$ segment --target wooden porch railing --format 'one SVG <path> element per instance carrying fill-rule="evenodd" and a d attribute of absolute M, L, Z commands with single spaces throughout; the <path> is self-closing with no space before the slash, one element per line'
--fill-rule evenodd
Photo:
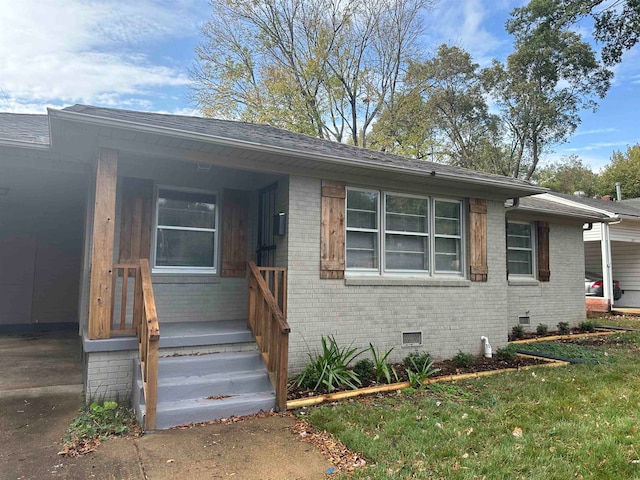
<path fill-rule="evenodd" d="M 253 262 L 249 262 L 249 285 L 248 324 L 255 337 L 261 355 L 276 393 L 276 411 L 286 411 L 288 363 L 288 349 L 290 328 L 286 320 L 286 268 L 259 267 Z"/>
<path fill-rule="evenodd" d="M 112 321 L 112 333 L 135 333 L 138 339 L 138 346 L 140 358 L 146 410 L 145 417 L 145 430 L 154 430 L 156 426 L 156 418 L 158 371 L 158 352 L 160 335 L 155 303 L 151 280 L 150 268 L 148 259 L 141 259 L 139 265 L 133 264 L 117 264 L 113 266 L 114 287 L 113 291 L 115 296 L 117 279 L 121 278 L 122 285 L 120 298 L 119 313 L 120 317 L 118 322 Z M 130 274 L 134 277 L 133 302 L 131 309 L 128 300 Z M 114 316 L 116 311 L 112 309 Z"/>

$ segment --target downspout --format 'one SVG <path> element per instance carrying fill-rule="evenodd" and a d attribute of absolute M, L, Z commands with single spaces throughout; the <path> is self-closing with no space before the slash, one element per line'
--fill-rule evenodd
<path fill-rule="evenodd" d="M 612 276 L 611 253 L 610 235 L 608 223 L 603 222 L 601 225 L 601 251 L 602 261 L 603 283 L 603 298 L 609 300 L 610 307 L 613 307 L 614 302 L 612 289 L 613 281 Z"/>
<path fill-rule="evenodd" d="M 483 343 L 484 349 L 484 356 L 487 358 L 492 358 L 492 348 L 489 342 L 489 339 L 485 336 L 481 336 L 480 338 Z"/>

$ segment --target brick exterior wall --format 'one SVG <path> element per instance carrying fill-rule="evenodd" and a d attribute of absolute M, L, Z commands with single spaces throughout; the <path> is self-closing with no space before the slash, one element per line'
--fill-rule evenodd
<path fill-rule="evenodd" d="M 489 282 L 475 283 L 460 279 L 453 288 L 450 281 L 441 286 L 431 285 L 410 285 L 401 281 L 388 285 L 350 285 L 344 280 L 321 280 L 319 276 L 320 254 L 320 204 L 321 180 L 291 175 L 289 183 L 289 227 L 288 238 L 289 256 L 288 321 L 292 329 L 290 337 L 290 369 L 292 373 L 301 370 L 308 360 L 307 352 L 319 349 L 321 336 L 334 335 L 341 344 L 364 348 L 371 342 L 378 349 L 394 349 L 391 360 L 399 360 L 413 350 L 427 350 L 435 358 L 451 357 L 461 350 L 478 354 L 482 352 L 481 335 L 488 336 L 494 348 L 502 346 L 507 342 L 507 289 L 505 269 L 505 248 L 504 207 L 501 202 L 488 202 L 487 226 Z M 423 343 L 422 347 L 401 347 L 402 332 L 422 331 Z"/>
<path fill-rule="evenodd" d="M 84 362 L 85 402 L 115 399 L 126 401 L 130 399 L 132 390 L 134 359 L 138 357 L 138 350 L 127 351 L 84 353 Z"/>
<path fill-rule="evenodd" d="M 559 321 L 567 322 L 572 326 L 576 326 L 585 319 L 584 274 L 584 248 L 582 238 L 582 226 L 554 223 L 550 223 L 550 282 L 536 282 L 526 285 L 516 285 L 510 284 L 508 288 L 508 323 L 509 329 L 518 323 L 518 316 L 530 316 L 530 325 L 524 325 L 525 330 L 534 331 L 540 323 L 546 324 L 550 330 L 555 330 Z"/>

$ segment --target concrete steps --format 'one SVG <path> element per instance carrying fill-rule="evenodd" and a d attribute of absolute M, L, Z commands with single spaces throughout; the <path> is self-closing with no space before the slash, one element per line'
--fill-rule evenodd
<path fill-rule="evenodd" d="M 273 409 L 275 405 L 275 394 L 266 370 L 257 350 L 245 351 L 234 351 L 234 345 L 241 345 L 246 348 L 246 337 L 243 331 L 234 332 L 229 328 L 218 337 L 212 332 L 206 332 L 204 326 L 198 326 L 196 335 L 201 339 L 197 341 L 182 332 L 168 337 L 173 338 L 166 347 L 172 348 L 197 345 L 207 352 L 211 345 L 198 343 L 203 337 L 215 341 L 225 337 L 232 338 L 239 343 L 216 343 L 224 346 L 225 351 L 218 353 L 172 356 L 163 357 L 161 347 L 159 363 L 157 418 L 156 429 L 164 429 L 185 424 L 215 420 L 221 418 L 252 414 L 260 411 Z M 139 360 L 136 360 L 134 369 L 132 404 L 139 422 L 143 425 L 146 409 Z M 174 340 L 181 336 L 185 339 L 186 346 Z M 161 324 L 161 343 L 164 328 Z M 246 330 L 246 323 L 241 327 Z"/>

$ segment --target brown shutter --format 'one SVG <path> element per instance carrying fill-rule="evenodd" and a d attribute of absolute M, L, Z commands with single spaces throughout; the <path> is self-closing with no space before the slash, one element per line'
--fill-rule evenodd
<path fill-rule="evenodd" d="M 323 180 L 321 198 L 321 246 L 320 279 L 344 279 L 345 263 L 345 212 L 346 190 L 344 182 L 329 180 Z"/>
<path fill-rule="evenodd" d="M 222 209 L 222 236 L 221 251 L 222 255 L 221 272 L 221 277 L 245 277 L 246 273 L 247 257 L 248 218 L 249 192 L 240 190 L 235 190 L 225 189 L 224 193 Z"/>
<path fill-rule="evenodd" d="M 487 204 L 485 199 L 470 198 L 470 217 L 469 221 L 470 229 L 470 280 L 476 282 L 486 282 L 488 278 L 487 255 L 487 223 L 486 219 L 487 213 Z"/>
<path fill-rule="evenodd" d="M 538 281 L 547 282 L 550 280 L 550 270 L 549 247 L 549 234 L 550 230 L 548 222 L 537 222 L 537 237 L 538 243 L 537 247 L 538 261 Z"/>
<path fill-rule="evenodd" d="M 123 184 L 119 254 L 120 263 L 139 263 L 140 258 L 149 259 L 150 255 L 152 226 L 153 182 L 149 180 L 136 178 L 123 178 Z"/>

